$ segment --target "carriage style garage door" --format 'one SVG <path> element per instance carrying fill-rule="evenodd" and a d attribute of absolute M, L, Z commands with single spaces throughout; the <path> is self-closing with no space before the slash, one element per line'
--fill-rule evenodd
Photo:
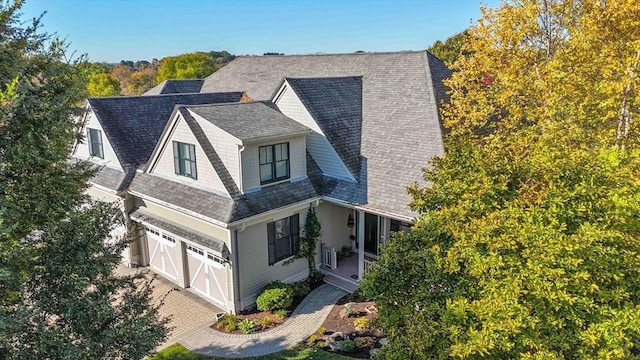
<path fill-rule="evenodd" d="M 168 234 L 163 233 L 158 229 L 145 226 L 148 244 L 149 256 L 149 266 L 155 271 L 167 277 L 172 280 L 176 280 L 178 276 L 178 268 L 181 263 L 180 245 L 176 244 L 176 239 Z"/>
<path fill-rule="evenodd" d="M 227 301 L 228 295 L 227 291 L 228 287 L 227 276 L 227 271 L 224 259 L 218 255 L 203 248 L 189 244 L 186 245 L 189 279 L 189 286 L 196 291 L 226 308 L 228 306 Z"/>

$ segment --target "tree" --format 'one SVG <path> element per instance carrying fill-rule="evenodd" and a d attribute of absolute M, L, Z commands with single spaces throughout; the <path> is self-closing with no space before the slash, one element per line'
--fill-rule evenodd
<path fill-rule="evenodd" d="M 117 79 L 114 78 L 107 73 L 98 73 L 91 76 L 87 86 L 87 90 L 90 96 L 100 97 L 103 96 L 113 96 L 120 95 L 121 91 L 120 84 Z"/>
<path fill-rule="evenodd" d="M 192 79 L 203 78 L 213 73 L 217 68 L 210 54 L 198 52 L 199 53 L 190 53 L 162 59 L 161 64 L 158 70 L 158 74 L 156 79 L 157 83 L 161 82 L 168 79 Z"/>
<path fill-rule="evenodd" d="M 469 38 L 463 47 L 471 55 L 457 58 L 449 84 L 452 102 L 443 109 L 445 124 L 450 128 L 445 157 L 434 159 L 424 178 L 431 187 L 410 186 L 411 206 L 419 215 L 409 235 L 395 235 L 384 248 L 373 271 L 361 282 L 362 293 L 375 300 L 380 310 L 379 323 L 390 335 L 390 344 L 382 349 L 385 358 L 481 358 L 561 359 L 570 358 L 637 358 L 640 353 L 640 193 L 637 125 L 634 121 L 638 103 L 636 67 L 640 46 L 640 5 L 635 2 L 611 1 L 528 0 L 507 2 L 496 9 L 485 9 L 483 19 L 469 29 Z"/>
<path fill-rule="evenodd" d="M 32 359 L 141 358 L 152 350 L 165 336 L 164 321 L 158 318 L 157 308 L 149 305 L 149 288 L 130 277 L 113 277 L 112 270 L 118 265 L 120 252 L 127 242 L 123 239 L 115 245 L 105 247 L 103 243 L 119 212 L 108 204 L 90 202 L 84 192 L 89 178 L 97 171 L 88 162 L 68 162 L 68 150 L 78 137 L 74 118 L 81 114 L 86 85 L 83 69 L 77 62 L 70 64 L 65 57 L 66 44 L 38 32 L 40 19 L 36 19 L 24 27 L 18 13 L 23 1 L 4 2 L 0 12 L 0 97 L 0 359 Z"/>
<path fill-rule="evenodd" d="M 438 40 L 429 47 L 428 50 L 429 51 L 449 66 L 455 62 L 460 55 L 468 56 L 468 53 L 463 52 L 462 48 L 468 36 L 468 31 L 466 30 L 456 34 L 448 38 L 443 42 L 440 40 Z"/>

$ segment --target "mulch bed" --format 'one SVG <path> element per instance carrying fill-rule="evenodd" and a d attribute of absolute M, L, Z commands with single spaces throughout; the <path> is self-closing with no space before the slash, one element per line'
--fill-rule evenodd
<path fill-rule="evenodd" d="M 255 320 L 257 322 L 259 329 L 253 333 L 257 333 L 272 329 L 283 323 L 288 319 L 290 315 L 298 306 L 302 302 L 306 296 L 298 296 L 293 298 L 292 305 L 287 309 L 285 316 L 279 317 L 273 313 L 268 311 L 258 311 L 257 309 L 245 310 L 236 315 L 238 323 L 245 319 Z M 216 328 L 216 324 L 212 324 L 210 327 L 215 330 L 226 333 L 239 334 L 243 334 L 242 330 L 238 328 L 232 332 L 228 332 L 223 329 Z M 311 291 L 325 283 L 321 280 L 318 281 L 309 281 L 309 286 Z M 271 321 L 270 325 L 266 327 L 261 327 L 261 322 L 264 317 L 269 317 Z"/>

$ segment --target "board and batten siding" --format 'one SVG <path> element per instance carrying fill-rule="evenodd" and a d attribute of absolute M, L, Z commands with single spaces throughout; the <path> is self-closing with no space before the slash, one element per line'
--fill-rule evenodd
<path fill-rule="evenodd" d="M 354 179 L 352 175 L 324 134 L 319 126 L 292 89 L 285 83 L 283 90 L 275 103 L 283 114 L 314 130 L 308 136 L 306 140 L 307 149 L 325 175 L 341 178 Z"/>
<path fill-rule="evenodd" d="M 72 156 L 82 159 L 90 159 L 95 163 L 117 169 L 122 171 L 122 167 L 115 153 L 106 136 L 105 132 L 102 127 L 93 111 L 89 111 L 86 116 L 85 121 L 86 121 L 85 126 L 82 131 L 84 138 L 82 142 L 76 144 L 76 149 Z M 104 158 L 102 159 L 90 156 L 87 129 L 90 128 L 100 130 L 101 134 Z"/>
<path fill-rule="evenodd" d="M 258 294 L 262 288 L 270 282 L 277 280 L 289 283 L 305 279 L 308 275 L 308 265 L 306 259 L 297 259 L 288 265 L 283 265 L 284 260 L 269 266 L 268 253 L 268 242 L 267 223 L 299 213 L 300 229 L 304 229 L 304 220 L 308 209 L 304 208 L 302 210 L 281 212 L 274 215 L 273 219 L 256 224 L 248 226 L 242 231 L 238 231 L 238 236 L 237 240 L 238 250 L 239 273 L 241 308 L 246 308 L 255 303 Z"/>
<path fill-rule="evenodd" d="M 170 137 L 164 146 L 154 167 L 151 172 L 157 174 L 170 178 L 175 181 L 181 182 L 190 185 L 195 185 L 206 188 L 212 189 L 220 193 L 229 195 L 224 185 L 192 132 L 182 117 L 180 116 Z M 189 177 L 177 175 L 175 171 L 173 148 L 173 141 L 176 141 L 195 145 L 197 178 L 195 180 Z"/>
<path fill-rule="evenodd" d="M 261 187 L 260 183 L 259 162 L 259 154 L 258 150 L 260 146 L 276 144 L 287 142 L 289 143 L 290 171 L 290 179 L 303 178 L 307 176 L 306 171 L 306 142 L 305 136 L 299 136 L 267 142 L 247 145 L 241 153 L 242 163 L 243 190 L 244 192 Z"/>
<path fill-rule="evenodd" d="M 196 114 L 191 112 L 192 117 L 197 121 L 206 135 L 237 187 L 239 188 L 240 179 L 239 168 L 240 164 L 239 157 L 239 149 L 240 143 L 238 139 Z"/>

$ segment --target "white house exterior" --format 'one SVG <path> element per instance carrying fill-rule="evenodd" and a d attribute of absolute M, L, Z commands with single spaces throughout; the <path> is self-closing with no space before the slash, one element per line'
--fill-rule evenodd
<path fill-rule="evenodd" d="M 356 286 L 393 231 L 407 231 L 415 215 L 408 208 L 407 185 L 421 180 L 421 171 L 431 157 L 443 154 L 442 135 L 437 105 L 446 99 L 442 80 L 450 74 L 443 64 L 426 51 L 391 53 L 364 53 L 333 55 L 240 57 L 204 80 L 161 84 L 145 96 L 89 99 L 84 124 L 89 138 L 76 146 L 73 157 L 92 160 L 103 168 L 91 182 L 90 195 L 107 201 L 120 202 L 130 231 L 137 234 L 125 261 L 137 266 L 145 266 L 180 286 L 190 289 L 226 311 L 237 312 L 252 306 L 260 290 L 270 281 L 294 282 L 308 277 L 307 260 L 299 259 L 284 265 L 295 254 L 308 209 L 314 207 L 323 230 L 317 258 L 320 268 L 337 286 Z M 340 258 L 342 248 L 352 248 L 356 255 Z M 201 93 L 177 93 L 182 88 Z M 101 143 L 95 139 L 98 130 L 102 136 Z"/>

